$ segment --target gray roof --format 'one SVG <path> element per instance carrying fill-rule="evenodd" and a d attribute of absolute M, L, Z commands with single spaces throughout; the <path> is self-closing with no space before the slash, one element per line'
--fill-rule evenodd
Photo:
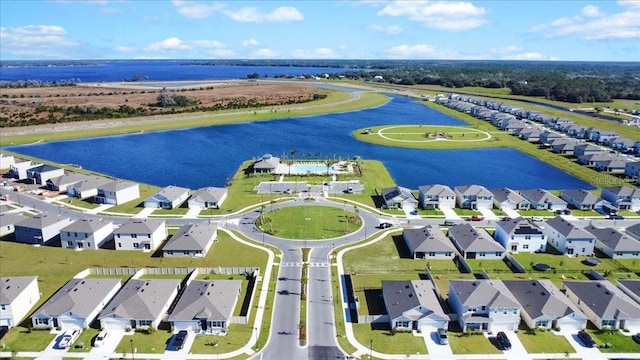
<path fill-rule="evenodd" d="M 179 187 L 171 185 L 162 189 L 158 192 L 147 199 L 146 201 L 150 201 L 157 200 L 158 197 L 161 197 L 163 201 L 165 199 L 172 202 L 178 199 L 190 191 L 188 188 Z"/>
<path fill-rule="evenodd" d="M 195 224 L 185 224 L 170 238 L 162 250 L 165 251 L 192 251 L 199 250 L 203 251 L 207 249 L 209 243 L 217 238 L 217 227 L 215 224 L 205 223 L 197 223 Z"/>
<path fill-rule="evenodd" d="M 483 186 L 477 185 L 467 185 L 463 186 L 458 186 L 454 188 L 455 190 L 463 195 L 487 196 L 493 196 L 493 194 Z"/>
<path fill-rule="evenodd" d="M 542 317 L 553 320 L 561 318 L 573 313 L 579 314 L 582 318 L 586 319 L 586 316 L 549 280 L 544 279 L 540 280 L 502 280 L 503 283 L 509 290 L 522 307 L 522 311 L 526 312 L 530 318 L 534 319 Z"/>
<path fill-rule="evenodd" d="M 439 301 L 432 283 L 428 280 L 382 280 L 382 287 L 383 297 L 391 319 L 395 319 L 403 315 L 404 312 L 421 306 L 429 311 L 425 313 L 415 312 L 415 317 L 409 319 L 414 320 L 418 320 L 425 317 L 436 318 L 444 320 L 449 320 L 448 314 L 443 309 Z M 410 314 L 405 314 L 408 318 Z"/>
<path fill-rule="evenodd" d="M 147 218 L 141 219 L 137 218 L 133 218 L 115 230 L 114 234 L 149 234 L 154 232 L 160 227 L 165 226 L 165 220 L 159 219 L 153 219 Z"/>
<path fill-rule="evenodd" d="M 519 194 L 528 200 L 533 204 L 545 203 L 560 204 L 566 204 L 565 201 L 552 194 L 546 190 L 542 189 L 534 189 L 530 190 L 521 190 Z"/>
<path fill-rule="evenodd" d="M 415 201 L 416 200 L 412 193 L 410 189 L 405 188 L 403 187 L 397 186 L 390 188 L 383 188 L 381 191 L 381 195 L 385 201 L 385 202 L 394 201 L 399 203 L 406 200 Z"/>
<path fill-rule="evenodd" d="M 498 252 L 496 251 L 504 252 L 505 250 L 503 246 L 497 242 L 483 229 L 476 229 L 471 224 L 465 223 L 461 223 L 449 228 L 448 237 L 458 242 L 461 247 L 461 250 L 467 252 Z"/>
<path fill-rule="evenodd" d="M 218 203 L 227 192 L 227 188 L 209 187 L 205 187 L 199 189 L 193 194 L 192 199 L 197 199 L 204 202 L 211 202 Z"/>
<path fill-rule="evenodd" d="M 70 172 L 60 176 L 48 179 L 47 182 L 52 184 L 56 186 L 74 184 L 82 181 L 92 179 L 91 177 L 87 175 L 74 172 Z"/>
<path fill-rule="evenodd" d="M 640 197 L 640 189 L 626 186 L 617 186 L 613 187 L 606 187 L 602 190 L 606 190 L 620 197 Z"/>
<path fill-rule="evenodd" d="M 0 225 L 3 226 L 10 226 L 20 222 L 28 218 L 18 213 L 0 213 Z"/>
<path fill-rule="evenodd" d="M 583 239 L 594 238 L 594 236 L 583 229 L 578 227 L 572 223 L 560 216 L 556 216 L 556 217 L 546 220 L 546 224 L 550 227 L 554 229 L 566 238 L 571 239 Z"/>
<path fill-rule="evenodd" d="M 618 281 L 618 286 L 622 285 L 629 291 L 634 294 L 638 297 L 640 297 L 640 279 L 621 279 L 619 280 Z"/>
<path fill-rule="evenodd" d="M 628 234 L 638 239 L 640 239 L 640 223 L 637 223 L 626 228 L 625 231 Z"/>
<path fill-rule="evenodd" d="M 439 252 L 456 251 L 454 246 L 438 226 L 427 225 L 421 228 L 414 228 L 404 229 L 403 236 L 406 240 L 416 252 L 427 252 L 432 251 Z"/>
<path fill-rule="evenodd" d="M 423 193 L 426 195 L 437 195 L 442 196 L 446 195 L 455 196 L 455 192 L 448 186 L 439 184 L 435 184 L 431 185 L 427 185 L 421 186 L 419 188 L 419 192 Z"/>
<path fill-rule="evenodd" d="M 95 278 L 75 279 L 69 281 L 41 306 L 36 312 L 36 314 L 45 314 L 54 317 L 70 312 L 86 317 L 90 315 L 101 302 L 110 299 L 105 299 L 112 290 L 120 287 L 120 279 L 110 278 Z"/>
<path fill-rule="evenodd" d="M 45 164 L 29 169 L 30 172 L 37 172 L 41 173 L 50 171 L 54 171 L 61 170 L 61 168 L 46 164 Z"/>
<path fill-rule="evenodd" d="M 512 203 L 519 203 L 528 202 L 527 200 L 515 191 L 506 187 L 496 189 L 491 189 L 490 191 L 494 196 L 494 200 L 500 203 L 508 200 Z"/>
<path fill-rule="evenodd" d="M 179 286 L 181 281 L 180 279 L 148 279 L 144 280 L 136 279 L 130 279 L 119 291 L 100 314 L 99 319 L 110 317 L 119 317 L 128 319 L 145 320 L 153 320 L 159 317 L 169 301 L 174 300 L 170 297 Z"/>
<path fill-rule="evenodd" d="M 595 204 L 602 199 L 592 193 L 586 190 L 582 189 L 572 189 L 568 190 L 561 190 L 561 196 L 565 196 L 578 202 L 582 204 Z"/>
<path fill-rule="evenodd" d="M 65 216 L 48 214 L 40 214 L 33 217 L 28 217 L 23 220 L 13 225 L 16 226 L 33 229 L 43 229 L 50 226 L 63 221 L 67 221 L 71 218 Z"/>
<path fill-rule="evenodd" d="M 71 187 L 75 189 L 80 192 L 100 188 L 107 183 L 112 181 L 112 180 L 100 177 L 95 177 L 91 178 L 85 178 L 78 182 L 71 185 Z"/>
<path fill-rule="evenodd" d="M 137 183 L 119 180 L 115 180 L 101 186 L 100 188 L 104 190 L 115 192 L 133 187 L 138 186 L 138 184 Z"/>
<path fill-rule="evenodd" d="M 485 305 L 491 307 L 521 307 L 517 301 L 504 285 L 503 282 L 491 280 L 450 280 L 449 283 L 451 287 L 463 304 L 470 307 L 475 307 L 479 305 Z"/>
<path fill-rule="evenodd" d="M 640 305 L 636 303 L 627 295 L 606 280 L 592 280 L 588 281 L 562 281 L 563 285 L 574 293 L 582 302 L 586 306 L 594 312 L 601 319 L 627 318 L 640 319 Z"/>
<path fill-rule="evenodd" d="M 71 232 L 90 233 L 94 233 L 99 230 L 103 228 L 112 224 L 112 221 L 107 221 L 103 219 L 89 218 L 83 218 L 72 223 L 68 225 L 60 230 L 62 232 Z"/>
<path fill-rule="evenodd" d="M 280 163 L 280 159 L 277 157 L 275 157 L 270 154 L 265 154 L 253 164 L 253 168 L 256 169 L 275 169 Z"/>
<path fill-rule="evenodd" d="M 614 251 L 626 252 L 635 251 L 640 252 L 640 241 L 637 240 L 612 228 L 599 228 L 592 225 L 588 225 L 583 229 L 585 230 L 593 235 L 598 241 Z"/>
<path fill-rule="evenodd" d="M 179 299 L 173 311 L 169 317 L 169 321 L 188 321 L 200 319 L 217 320 L 223 320 L 228 319 L 232 316 L 235 304 L 240 292 L 242 282 L 239 280 L 193 280 L 187 287 Z"/>
<path fill-rule="evenodd" d="M 521 217 L 508 220 L 503 220 L 496 222 L 496 227 L 500 227 L 504 232 L 510 235 L 543 235 L 544 233 L 542 229 L 536 224 L 528 219 Z"/>
<path fill-rule="evenodd" d="M 37 276 L 23 276 L 19 277 L 0 277 L 0 304 L 9 304 L 13 302 L 33 281 L 37 281 Z"/>

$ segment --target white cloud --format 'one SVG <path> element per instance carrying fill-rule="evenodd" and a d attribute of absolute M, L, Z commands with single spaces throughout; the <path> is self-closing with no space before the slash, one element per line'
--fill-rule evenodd
<path fill-rule="evenodd" d="M 146 47 L 144 51 L 153 52 L 174 52 L 190 50 L 190 47 L 187 45 L 180 39 L 176 37 L 171 37 L 173 38 L 168 38 L 159 42 L 153 43 Z"/>
<path fill-rule="evenodd" d="M 505 54 L 514 53 L 522 50 L 521 47 L 513 45 L 509 45 L 511 46 L 507 46 L 498 48 L 490 48 L 490 52 L 494 54 Z"/>
<path fill-rule="evenodd" d="M 242 41 L 242 46 L 245 47 L 251 47 L 258 46 L 260 43 L 256 40 L 252 38 L 250 39 L 249 39 Z"/>
<path fill-rule="evenodd" d="M 247 7 L 234 11 L 226 11 L 225 14 L 235 21 L 242 22 L 253 22 L 257 23 L 266 22 L 279 22 L 300 21 L 304 19 L 303 15 L 296 7 L 281 6 L 268 13 L 262 13 L 255 7 Z"/>
<path fill-rule="evenodd" d="M 376 13 L 380 16 L 407 17 L 409 20 L 423 23 L 426 27 L 443 30 L 454 31 L 459 31 L 477 28 L 487 23 L 487 20 L 483 18 L 487 11 L 483 7 L 478 7 L 469 2 L 459 1 L 454 2 L 438 1 L 394 1 Z"/>
<path fill-rule="evenodd" d="M 59 26 L 53 25 L 27 25 L 27 26 L 12 28 L 4 27 L 0 27 L 0 52 L 4 55 L 10 55 L 28 58 L 69 58 L 69 50 L 79 46 L 79 43 L 67 39 L 67 33 L 65 29 Z"/>
<path fill-rule="evenodd" d="M 210 16 L 214 13 L 223 9 L 225 5 L 216 3 L 209 3 L 202 1 L 178 0 L 172 0 L 172 3 L 176 9 L 178 13 L 184 16 L 189 18 L 200 19 L 206 18 Z"/>
<path fill-rule="evenodd" d="M 536 60 L 540 61 L 545 60 L 558 60 L 555 58 L 551 57 L 547 57 L 539 53 L 535 52 L 527 52 L 523 53 L 517 54 L 510 56 L 504 57 L 503 60 Z"/>
<path fill-rule="evenodd" d="M 587 17 L 596 17 L 605 15 L 604 13 L 600 11 L 600 9 L 596 6 L 591 5 L 587 5 L 582 9 L 581 14 Z"/>
<path fill-rule="evenodd" d="M 136 49 L 132 47 L 124 46 L 116 46 L 114 49 L 115 52 L 120 53 L 126 54 L 133 53 L 137 50 Z"/>
<path fill-rule="evenodd" d="M 293 58 L 314 59 L 334 59 L 339 57 L 336 54 L 332 49 L 326 48 L 320 48 L 313 50 L 305 50 L 299 49 L 295 50 L 293 54 Z"/>
<path fill-rule="evenodd" d="M 266 48 L 262 48 L 255 51 L 250 54 L 251 59 L 252 58 L 259 58 L 270 59 L 279 57 L 279 52 L 271 50 Z"/>
<path fill-rule="evenodd" d="M 220 49 L 225 47 L 226 46 L 222 43 L 218 41 L 214 40 L 194 40 L 192 41 L 188 41 L 189 46 L 191 47 L 205 49 Z"/>
<path fill-rule="evenodd" d="M 640 38 L 640 6 L 629 5 L 629 2 L 623 2 L 629 10 L 614 14 L 607 14 L 603 13 L 597 8 L 588 6 L 582 9 L 581 14 L 571 17 L 563 17 L 555 20 L 548 24 L 543 24 L 537 25 L 531 28 L 531 32 L 540 33 L 549 38 L 556 37 L 574 36 L 589 40 L 620 39 L 627 39 Z"/>
<path fill-rule="evenodd" d="M 402 45 L 395 46 L 385 50 L 391 57 L 398 58 L 403 58 L 426 57 L 433 57 L 437 53 L 436 48 L 430 45 L 424 44 L 413 45 L 411 46 L 402 44 Z"/>
<path fill-rule="evenodd" d="M 400 34 L 403 30 L 401 26 L 397 25 L 392 25 L 386 26 L 374 24 L 373 24 L 369 26 L 369 30 L 370 29 L 374 31 L 392 35 Z"/>
<path fill-rule="evenodd" d="M 618 0 L 617 3 L 619 5 L 623 7 L 630 8 L 640 9 L 640 1 L 634 0 Z"/>

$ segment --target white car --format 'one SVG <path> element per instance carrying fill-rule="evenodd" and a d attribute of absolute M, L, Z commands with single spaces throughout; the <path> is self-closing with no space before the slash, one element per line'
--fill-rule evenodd
<path fill-rule="evenodd" d="M 61 349 L 65 349 L 70 347 L 73 342 L 77 339 L 80 334 L 81 330 L 69 330 L 64 332 L 60 339 L 58 346 Z"/>
<path fill-rule="evenodd" d="M 95 337 L 93 346 L 96 347 L 98 347 L 103 346 L 105 342 L 108 335 L 109 334 L 105 331 L 102 331 Z"/>

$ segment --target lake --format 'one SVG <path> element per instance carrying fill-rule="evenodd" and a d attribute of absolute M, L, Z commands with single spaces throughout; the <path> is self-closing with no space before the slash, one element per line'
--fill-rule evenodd
<path fill-rule="evenodd" d="M 438 183 L 453 186 L 476 184 L 491 188 L 506 186 L 515 189 L 545 188 L 550 189 L 593 189 L 593 186 L 569 174 L 516 150 L 504 148 L 494 148 L 459 150 L 420 150 L 388 147 L 360 142 L 350 135 L 356 129 L 386 124 L 465 125 L 462 121 L 416 103 L 406 97 L 392 97 L 391 101 L 383 106 L 359 111 L 277 120 L 156 132 L 19 146 L 5 147 L 11 151 L 66 164 L 79 164 L 84 168 L 116 177 L 159 186 L 176 185 L 194 189 L 206 186 L 224 186 L 227 180 L 238 168 L 243 161 L 259 157 L 268 152 L 276 156 L 288 155 L 295 149 L 297 158 L 307 159 L 309 153 L 323 157 L 351 157 L 355 156 L 382 161 L 398 185 L 414 189 L 422 185 Z"/>

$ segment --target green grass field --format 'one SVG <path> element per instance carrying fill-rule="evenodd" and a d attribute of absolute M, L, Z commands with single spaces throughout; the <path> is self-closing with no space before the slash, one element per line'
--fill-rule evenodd
<path fill-rule="evenodd" d="M 269 212 L 268 206 L 262 216 L 268 220 L 261 226 L 262 230 L 279 237 L 290 239 L 325 239 L 339 237 L 357 230 L 361 225 L 361 219 L 357 214 L 337 208 L 331 207 L 306 205 L 308 206 L 300 206 L 279 208 Z"/>

